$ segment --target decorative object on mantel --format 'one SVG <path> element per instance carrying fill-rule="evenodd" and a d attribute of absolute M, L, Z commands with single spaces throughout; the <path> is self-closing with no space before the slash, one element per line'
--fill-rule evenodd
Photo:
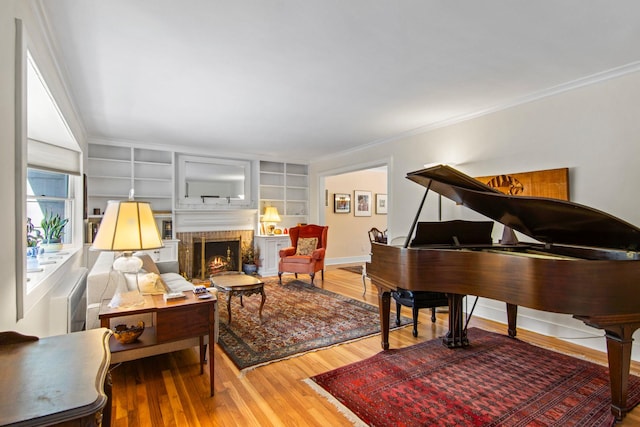
<path fill-rule="evenodd" d="M 122 344 L 127 344 L 135 342 L 140 336 L 144 332 L 145 324 L 143 321 L 139 321 L 137 325 L 128 326 L 124 324 L 120 324 L 115 326 L 114 331 L 114 336 L 116 340 Z"/>
<path fill-rule="evenodd" d="M 116 292 L 110 303 L 110 307 L 131 307 L 145 304 L 137 286 L 133 289 L 129 289 L 126 280 L 122 280 L 125 274 L 135 274 L 137 284 L 137 274 L 143 263 L 141 259 L 131 255 L 136 251 L 155 249 L 163 247 L 162 239 L 154 218 L 150 203 L 146 202 L 140 202 L 133 200 L 133 191 L 131 191 L 128 201 L 109 201 L 99 228 L 91 249 L 100 250 L 122 252 L 122 256 L 116 258 L 113 264 L 113 270 L 123 277 L 118 277 Z"/>
<path fill-rule="evenodd" d="M 273 206 L 267 206 L 265 210 L 262 221 L 266 226 L 266 230 L 268 235 L 274 235 L 275 223 L 282 221 L 281 220 L 277 208 Z"/>
<path fill-rule="evenodd" d="M 44 250 L 48 252 L 53 252 L 61 250 L 63 246 L 61 240 L 64 228 L 69 221 L 68 218 L 62 218 L 58 213 L 54 214 L 48 210 L 41 222 L 42 233 L 44 234 L 43 243 Z"/>

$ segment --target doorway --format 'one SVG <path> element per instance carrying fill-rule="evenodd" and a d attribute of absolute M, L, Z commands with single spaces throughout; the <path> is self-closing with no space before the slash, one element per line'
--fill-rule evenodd
<path fill-rule="evenodd" d="M 370 256 L 370 244 L 367 232 L 373 227 L 383 230 L 387 229 L 387 220 L 386 205 L 388 198 L 388 169 L 386 165 L 382 165 L 323 177 L 325 195 L 324 214 L 324 223 L 329 226 L 327 257 L 331 264 L 343 264 L 363 262 L 368 261 Z M 358 196 L 362 203 L 358 211 Z M 368 203 L 363 208 L 362 202 Z"/>

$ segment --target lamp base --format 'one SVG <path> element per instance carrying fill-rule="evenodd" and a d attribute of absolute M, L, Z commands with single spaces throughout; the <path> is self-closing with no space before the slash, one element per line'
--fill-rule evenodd
<path fill-rule="evenodd" d="M 131 252 L 125 252 L 123 255 L 117 258 L 112 265 L 114 278 L 117 280 L 116 286 L 116 290 L 112 299 L 109 304 L 109 308 L 129 308 L 144 305 L 145 301 L 139 290 L 137 282 L 137 274 L 143 264 L 140 258 L 133 256 Z M 128 285 L 125 275 L 129 273 L 135 274 L 135 289 L 131 289 Z"/>
<path fill-rule="evenodd" d="M 139 257 L 133 256 L 131 252 L 125 252 L 122 256 L 116 258 L 113 264 L 113 269 L 123 273 L 136 273 L 142 268 L 143 262 Z"/>
<path fill-rule="evenodd" d="M 130 308 L 144 305 L 145 301 L 143 297 L 138 290 L 122 292 L 116 292 L 116 293 L 111 300 L 108 305 L 111 308 Z"/>

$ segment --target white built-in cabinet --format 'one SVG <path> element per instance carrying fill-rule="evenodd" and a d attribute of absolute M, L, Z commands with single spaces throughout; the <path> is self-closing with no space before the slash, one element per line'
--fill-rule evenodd
<path fill-rule="evenodd" d="M 273 206 L 277 208 L 282 221 L 277 227 L 282 228 L 288 228 L 299 223 L 306 223 L 308 219 L 309 200 L 308 165 L 267 161 L 260 161 L 260 216 L 264 213 L 266 206 Z"/>
<path fill-rule="evenodd" d="M 178 248 L 179 240 L 169 239 L 163 239 L 164 247 L 156 249 L 151 250 L 141 251 L 147 253 L 151 257 L 154 262 L 178 261 Z"/>
<path fill-rule="evenodd" d="M 278 271 L 279 255 L 279 251 L 284 248 L 291 246 L 289 235 L 283 235 L 270 236 L 258 235 L 254 237 L 255 245 L 258 248 L 260 257 L 260 264 L 258 268 L 258 274 L 264 277 L 277 275 Z"/>
<path fill-rule="evenodd" d="M 171 261 L 178 262 L 178 250 L 179 240 L 171 239 L 163 240 L 164 247 L 152 250 L 142 251 L 150 255 L 154 262 L 160 262 Z M 89 270 L 92 268 L 97 258 L 101 251 L 94 251 L 90 250 L 91 244 L 86 243 L 84 246 L 86 266 Z"/>

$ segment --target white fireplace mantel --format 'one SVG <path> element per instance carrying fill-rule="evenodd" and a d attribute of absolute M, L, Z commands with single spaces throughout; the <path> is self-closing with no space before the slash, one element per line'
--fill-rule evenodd
<path fill-rule="evenodd" d="M 174 226 L 176 232 L 194 232 L 213 231 L 236 230 L 253 230 L 258 222 L 258 213 L 257 209 L 226 209 L 222 210 L 174 210 L 176 224 Z"/>

